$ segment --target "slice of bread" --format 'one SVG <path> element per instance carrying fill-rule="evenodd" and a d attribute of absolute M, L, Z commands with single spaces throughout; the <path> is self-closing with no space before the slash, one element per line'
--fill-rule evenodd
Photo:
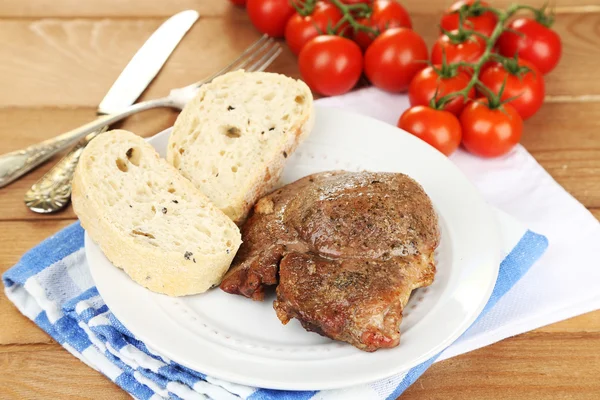
<path fill-rule="evenodd" d="M 241 243 L 241 237 L 238 227 L 216 207 L 193 185 L 157 154 L 154 148 L 137 135 L 123 130 L 115 130 L 98 136 L 84 150 L 74 175 L 72 197 L 73 207 L 82 225 L 112 263 L 123 270 L 137 283 L 155 292 L 176 296 L 200 293 L 220 283 Z"/>
<path fill-rule="evenodd" d="M 286 160 L 312 129 L 314 122 L 313 98 L 309 88 L 302 82 L 279 74 L 260 72 L 249 73 L 240 70 L 224 75 L 201 87 L 198 94 L 184 109 L 177 119 L 168 145 L 167 160 L 196 185 L 213 203 L 238 224 L 243 222 L 248 212 L 257 199 L 271 191 L 279 178 Z"/>

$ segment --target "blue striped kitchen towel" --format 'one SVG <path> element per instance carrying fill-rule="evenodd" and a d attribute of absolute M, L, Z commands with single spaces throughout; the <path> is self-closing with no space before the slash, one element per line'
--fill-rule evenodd
<path fill-rule="evenodd" d="M 139 340 L 114 317 L 100 296 L 91 277 L 85 258 L 84 245 L 84 232 L 78 222 L 49 238 L 25 254 L 19 263 L 5 273 L 3 279 L 7 296 L 23 314 L 30 318 L 66 349 L 86 364 L 102 373 L 137 399 L 250 399 L 255 400 L 286 399 L 395 399 L 407 388 L 436 360 L 437 356 L 406 372 L 374 383 L 336 390 L 299 392 L 270 390 L 243 386 L 215 379 L 184 367 L 159 354 Z M 501 265 L 498 279 L 492 295 L 482 314 L 487 313 L 506 292 L 522 277 L 545 250 L 548 244 L 545 237 L 523 229 L 514 240 L 505 242 L 511 244 Z"/>

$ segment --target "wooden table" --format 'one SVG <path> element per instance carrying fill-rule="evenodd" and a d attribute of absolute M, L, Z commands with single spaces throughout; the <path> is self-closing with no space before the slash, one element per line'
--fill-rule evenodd
<path fill-rule="evenodd" d="M 99 101 L 134 53 L 165 18 L 183 9 L 197 9 L 203 17 L 190 31 L 155 81 L 142 96 L 147 99 L 166 94 L 169 88 L 183 85 L 213 73 L 258 37 L 243 11 L 232 7 L 224 0 L 179 0 L 161 1 L 127 0 L 28 0 L 2 0 L 0 11 L 0 153 L 11 151 L 53 136 L 93 118 Z M 494 345 L 434 365 L 404 394 L 403 399 L 600 399 L 600 310 L 505 340 Z M 561 63 L 547 78 L 547 100 L 539 114 L 526 122 L 523 143 L 551 175 L 599 219 L 600 213 L 600 9 L 596 0 L 556 0 L 556 29 L 563 39 L 564 53 Z M 0 399 L 62 398 L 125 399 L 129 397 L 114 384 L 72 356 L 14 308 L 4 295 L 0 293 Z M 73 222 L 75 216 L 71 209 L 57 215 L 43 216 L 29 212 L 23 204 L 23 195 L 27 188 L 49 168 L 48 164 L 0 192 L 0 270 L 4 271 L 16 263 L 21 255 L 44 238 Z M 412 14 L 415 28 L 431 44 L 436 37 L 439 14 L 451 0 L 405 0 L 404 4 Z M 122 126 L 143 135 L 152 135 L 170 126 L 176 117 L 174 111 L 158 110 L 131 117 Z M 298 77 L 295 57 L 287 49 L 270 70 Z M 511 0 L 499 0 L 492 3 L 506 5 Z M 532 0 L 528 3 L 542 4 L 545 0 Z"/>

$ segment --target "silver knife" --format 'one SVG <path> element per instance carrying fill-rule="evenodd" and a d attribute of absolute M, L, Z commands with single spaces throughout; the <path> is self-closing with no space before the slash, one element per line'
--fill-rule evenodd
<path fill-rule="evenodd" d="M 159 27 L 138 51 L 110 89 L 99 108 L 99 112 L 103 113 L 121 109 L 133 103 L 156 75 L 173 50 L 198 18 L 198 13 L 193 10 L 187 10 L 173 16 Z M 73 141 L 67 138 L 59 140 L 51 139 L 29 147 L 0 156 L 0 188 L 12 182 L 41 164 L 56 154 L 72 145 Z"/>
<path fill-rule="evenodd" d="M 113 113 L 134 103 L 135 101 L 157 74 L 183 37 L 198 18 L 198 12 L 191 10 L 178 13 L 170 18 L 155 31 L 133 57 L 112 86 L 100 104 L 98 114 Z M 49 213 L 59 211 L 68 205 L 71 193 L 71 182 L 73 173 L 81 154 L 88 142 L 107 129 L 106 128 L 88 135 L 82 140 L 48 172 L 32 186 L 25 196 L 25 203 L 32 211 L 40 213 Z"/>
<path fill-rule="evenodd" d="M 193 10 L 187 10 L 174 15 L 166 21 L 155 31 L 134 56 L 122 72 L 99 105 L 98 110 L 100 114 L 113 114 L 134 103 L 147 86 L 158 73 L 177 45 L 198 18 L 198 13 Z"/>

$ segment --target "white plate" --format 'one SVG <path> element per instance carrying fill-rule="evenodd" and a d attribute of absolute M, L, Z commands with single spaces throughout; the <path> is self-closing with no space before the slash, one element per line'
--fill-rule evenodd
<path fill-rule="evenodd" d="M 86 234 L 85 247 L 90 268 L 98 290 L 113 313 L 130 331 L 156 351 L 185 366 L 214 377 L 237 383 L 266 388 L 296 390 L 322 390 L 370 382 L 404 371 L 434 356 L 458 338 L 474 321 L 489 298 L 498 273 L 500 252 L 496 223 L 490 209 L 460 171 L 444 156 L 414 137 L 392 126 L 370 118 L 330 108 L 317 108 L 315 129 L 309 138 L 290 159 L 283 174 L 282 183 L 288 183 L 313 172 L 336 169 L 403 172 L 417 180 L 430 196 L 439 216 L 443 238 L 437 252 L 438 270 L 433 284 L 414 293 L 404 313 L 400 346 L 367 354 L 345 343 L 334 341 L 305 331 L 295 319 L 285 326 L 279 322 L 272 307 L 272 296 L 262 303 L 225 293 L 217 289 L 201 295 L 173 298 L 153 293 L 134 283 L 125 273 L 111 265 L 99 248 Z M 170 131 L 165 131 L 149 140 L 164 155 Z"/>

